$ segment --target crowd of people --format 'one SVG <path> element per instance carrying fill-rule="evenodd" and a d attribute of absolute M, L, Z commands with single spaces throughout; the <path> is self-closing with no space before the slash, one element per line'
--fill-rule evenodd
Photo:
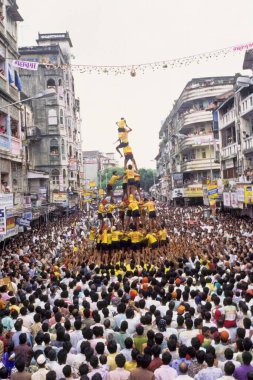
<path fill-rule="evenodd" d="M 98 234 L 94 233 L 94 240 L 90 239 L 96 224 L 99 233 L 96 210 L 89 216 L 80 211 L 74 214 L 30 230 L 8 241 L 1 247 L 0 266 L 0 379 L 25 380 L 69 380 L 73 379 L 88 380 L 164 380 L 176 378 L 180 380 L 233 380 L 249 380 L 253 379 L 252 344 L 253 282 L 252 265 L 253 253 L 252 246 L 253 234 L 252 221 L 220 212 L 216 217 L 204 218 L 203 207 L 174 207 L 156 202 L 156 222 L 152 231 L 159 235 L 160 225 L 166 229 L 166 242 L 153 247 L 148 242 L 142 246 L 120 245 L 101 251 Z M 120 220 L 116 217 L 109 234 L 115 231 Z"/>

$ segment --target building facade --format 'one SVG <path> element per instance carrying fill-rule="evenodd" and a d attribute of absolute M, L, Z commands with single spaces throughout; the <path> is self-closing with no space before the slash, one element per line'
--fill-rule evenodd
<path fill-rule="evenodd" d="M 71 206 L 76 205 L 83 183 L 83 172 L 81 142 L 81 131 L 80 104 L 75 95 L 74 79 L 70 68 L 72 43 L 68 33 L 38 34 L 37 46 L 21 47 L 18 52 L 23 60 L 41 63 L 37 71 L 22 70 L 21 77 L 24 91 L 29 98 L 48 89 L 54 90 L 55 94 L 47 98 L 38 98 L 31 101 L 31 105 L 34 116 L 34 126 L 27 128 L 27 137 L 29 141 L 30 158 L 33 169 L 42 172 L 48 173 L 49 177 L 47 196 L 50 202 L 57 203 L 61 200 L 66 203 L 66 197 Z M 50 64 L 58 65 L 56 69 L 50 66 Z"/>
<path fill-rule="evenodd" d="M 213 134 L 213 111 L 207 110 L 211 102 L 219 95 L 229 90 L 233 87 L 234 77 L 218 77 L 196 78 L 188 82 L 162 126 L 159 135 L 160 140 L 159 149 L 159 153 L 156 158 L 159 183 L 157 190 L 160 199 L 166 201 L 181 201 L 188 204 L 189 203 L 201 202 L 203 199 L 203 185 L 220 177 L 220 164 L 218 155 L 219 147 L 219 142 L 218 135 Z"/>
<path fill-rule="evenodd" d="M 20 105 L 11 105 L 20 99 L 19 93 L 21 89 L 21 85 L 18 70 L 12 66 L 12 61 L 18 58 L 18 34 L 17 30 L 19 22 L 23 20 L 19 12 L 17 4 L 15 0 L 2 0 L 0 3 L 0 199 L 1 215 L 5 214 L 5 221 L 0 227 L 0 241 L 5 237 L 9 237 L 18 233 L 18 225 L 16 225 L 16 217 L 22 214 L 23 208 L 24 180 L 22 146 L 21 138 L 22 134 L 20 122 Z"/>
<path fill-rule="evenodd" d="M 84 151 L 83 154 L 83 160 L 84 172 L 85 184 L 86 188 L 89 184 L 89 182 L 95 182 L 97 188 L 99 185 L 101 188 L 101 175 L 103 171 L 109 168 L 115 167 L 119 164 L 117 160 L 115 158 L 115 154 L 113 153 L 102 153 L 98 151 Z"/>

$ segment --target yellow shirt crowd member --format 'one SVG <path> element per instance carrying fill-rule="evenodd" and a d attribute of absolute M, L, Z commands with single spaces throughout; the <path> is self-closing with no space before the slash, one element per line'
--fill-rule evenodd
<path fill-rule="evenodd" d="M 164 229 L 159 230 L 159 236 L 161 241 L 166 241 L 167 239 L 167 232 L 166 228 L 162 228 Z"/>
<path fill-rule="evenodd" d="M 111 236 L 112 242 L 119 242 L 120 240 L 121 235 L 122 237 L 122 232 L 118 230 L 113 230 L 112 228 L 111 232 Z"/>
<path fill-rule="evenodd" d="M 129 133 L 126 129 L 124 132 L 120 132 L 119 135 L 119 139 L 120 139 L 122 143 L 126 143 L 128 144 L 129 142 L 128 137 L 128 133 Z"/>
<path fill-rule="evenodd" d="M 131 241 L 131 243 L 140 243 L 142 239 L 142 233 L 141 235 L 140 231 L 132 231 L 130 232 L 129 232 L 128 236 L 130 237 Z"/>
<path fill-rule="evenodd" d="M 125 129 L 127 125 L 126 122 L 127 121 L 123 118 L 120 119 L 120 120 L 116 122 L 116 126 L 117 124 L 118 128 L 123 129 Z"/>
<path fill-rule="evenodd" d="M 127 169 L 125 170 L 125 174 L 126 176 L 128 181 L 130 180 L 134 180 L 135 173 L 134 169 Z"/>
<path fill-rule="evenodd" d="M 118 180 L 121 178 L 119 175 L 112 175 L 108 183 L 109 185 L 113 186 L 116 182 Z"/>
<path fill-rule="evenodd" d="M 103 203 L 100 203 L 98 208 L 98 212 L 99 214 L 103 214 L 105 211 L 105 205 L 104 207 Z"/>
<path fill-rule="evenodd" d="M 92 229 L 90 229 L 89 234 L 89 239 L 90 241 L 94 241 L 95 239 L 95 231 Z"/>
<path fill-rule="evenodd" d="M 102 232 L 101 243 L 104 244 L 108 244 L 108 239 L 107 230 L 106 229 Z"/>
<path fill-rule="evenodd" d="M 148 212 L 149 212 L 155 211 L 155 203 L 153 201 L 149 201 L 145 203 L 145 207 L 147 208 Z"/>
<path fill-rule="evenodd" d="M 151 245 L 157 242 L 157 238 L 156 238 L 155 234 L 151 233 L 149 233 L 146 235 L 146 239 L 148 240 L 149 245 Z"/>
<path fill-rule="evenodd" d="M 107 208 L 107 213 L 112 213 L 113 211 L 116 207 L 116 205 L 110 203 Z"/>
<path fill-rule="evenodd" d="M 139 202 L 135 199 L 134 199 L 130 201 L 128 208 L 132 211 L 139 210 Z"/>
<path fill-rule="evenodd" d="M 125 156 L 130 155 L 132 155 L 133 154 L 132 149 L 129 145 L 123 148 L 123 152 Z"/>

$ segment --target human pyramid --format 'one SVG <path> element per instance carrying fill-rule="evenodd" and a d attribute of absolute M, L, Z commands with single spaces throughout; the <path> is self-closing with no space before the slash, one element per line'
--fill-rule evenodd
<path fill-rule="evenodd" d="M 122 158 L 124 154 L 124 173 L 121 177 L 115 170 L 107 184 L 106 195 L 99 204 L 98 211 L 99 229 L 96 234 L 94 227 L 91 227 L 89 236 L 90 244 L 93 248 L 96 240 L 98 250 L 108 251 L 131 248 L 136 251 L 148 246 L 152 249 L 156 248 L 160 245 L 166 245 L 168 240 L 167 233 L 164 223 L 157 225 L 156 220 L 156 210 L 155 199 L 151 197 L 149 198 L 143 198 L 140 183 L 140 174 L 138 170 L 136 161 L 133 154 L 133 151 L 129 143 L 129 134 L 132 130 L 127 124 L 125 118 L 121 118 L 116 124 L 118 128 L 118 139 L 119 145 L 115 148 Z M 123 180 L 122 187 L 122 200 L 117 204 L 115 203 L 114 194 L 114 188 L 118 180 Z M 120 152 L 123 148 L 123 154 Z"/>

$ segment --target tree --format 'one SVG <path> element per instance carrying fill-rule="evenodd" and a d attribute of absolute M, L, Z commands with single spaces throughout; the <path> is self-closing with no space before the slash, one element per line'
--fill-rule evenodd
<path fill-rule="evenodd" d="M 98 178 L 99 188 L 101 183 L 101 187 L 102 189 L 106 190 L 106 186 L 108 183 L 111 177 L 113 172 L 116 171 L 118 175 L 122 176 L 124 172 L 124 169 L 120 167 L 110 167 L 112 168 L 107 168 L 104 170 L 98 173 Z M 122 184 L 122 183 L 121 179 L 120 181 L 117 181 L 116 186 Z M 100 174 L 101 176 L 101 181 L 100 183 Z"/>
<path fill-rule="evenodd" d="M 141 188 L 146 192 L 148 192 L 150 188 L 154 183 L 155 178 L 156 174 L 155 170 L 151 169 L 147 169 L 141 168 L 139 171 L 141 178 Z M 101 188 L 106 189 L 106 185 L 109 181 L 111 177 L 113 172 L 116 171 L 118 175 L 122 176 L 124 172 L 124 168 L 120 167 L 113 167 L 111 168 L 107 168 L 103 171 L 100 173 L 98 173 L 99 179 L 98 177 L 98 182 L 100 185 L 100 174 L 101 176 Z M 118 180 L 115 185 L 117 186 L 121 186 L 122 184 L 122 180 Z"/>
<path fill-rule="evenodd" d="M 143 168 L 139 169 L 139 171 L 141 178 L 140 184 L 141 182 L 141 188 L 146 192 L 148 192 L 150 188 L 154 183 L 155 182 L 156 174 L 155 170 L 151 169 L 146 169 Z"/>

